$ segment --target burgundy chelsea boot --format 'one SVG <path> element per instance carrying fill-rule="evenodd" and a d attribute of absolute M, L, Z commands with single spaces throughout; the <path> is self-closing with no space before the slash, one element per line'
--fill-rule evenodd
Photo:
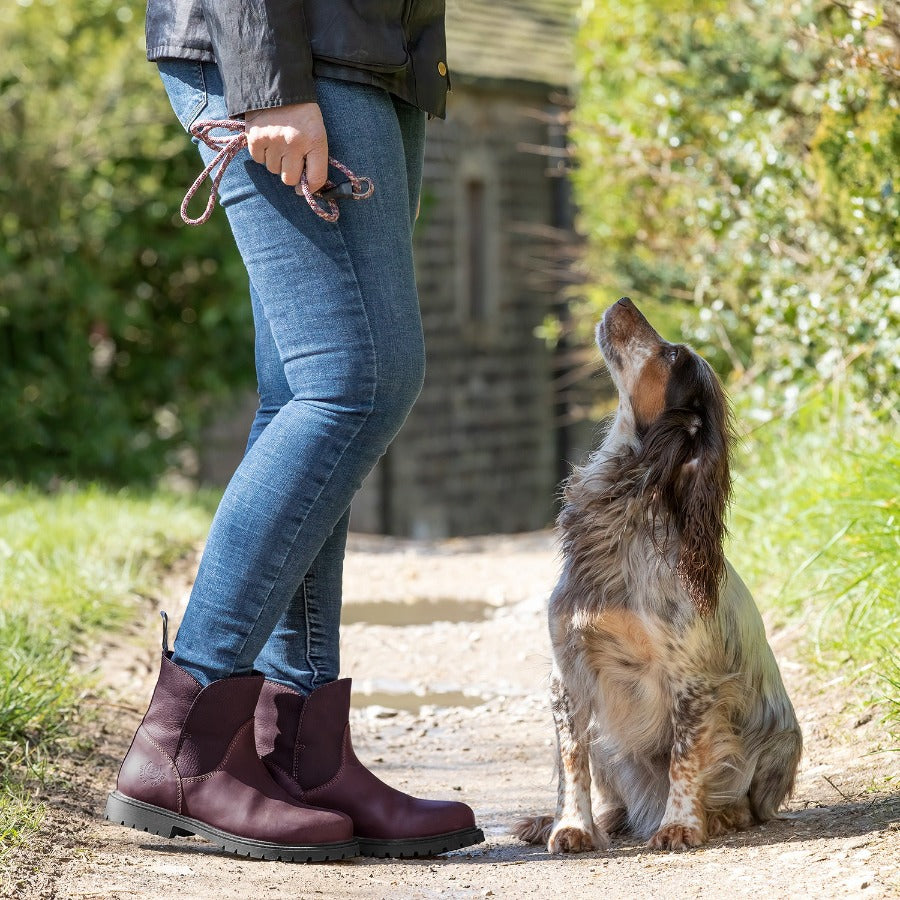
<path fill-rule="evenodd" d="M 105 816 L 110 821 L 166 837 L 196 834 L 228 852 L 264 859 L 305 862 L 343 859 L 359 855 L 351 820 L 343 813 L 306 806 L 276 784 L 257 755 L 254 731 L 254 711 L 263 681 L 262 675 L 234 676 L 203 686 L 186 671 L 171 661 L 164 642 L 160 673 L 153 697 L 119 772 L 116 790 L 109 795 Z"/>
<path fill-rule="evenodd" d="M 256 711 L 258 751 L 273 778 L 296 799 L 350 815 L 362 855 L 380 857 L 418 857 L 444 853 L 484 841 L 483 832 L 476 826 L 472 809 L 460 802 L 416 799 L 385 784 L 361 764 L 352 748 L 349 724 L 351 679 L 342 679 L 320 687 L 306 698 L 286 686 L 267 681 L 263 685 Z"/>

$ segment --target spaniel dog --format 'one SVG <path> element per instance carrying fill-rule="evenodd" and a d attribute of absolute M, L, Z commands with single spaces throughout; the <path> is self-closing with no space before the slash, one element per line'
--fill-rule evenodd
<path fill-rule="evenodd" d="M 562 574 L 548 605 L 552 646 L 551 705 L 557 736 L 559 779 L 557 815 L 524 819 L 514 831 L 522 840 L 547 844 L 549 852 L 577 852 L 607 847 L 609 832 L 628 831 L 656 848 L 674 850 L 700 845 L 712 836 L 770 819 L 791 791 L 803 744 L 800 730 L 752 597 L 724 556 L 725 516 L 730 494 L 729 451 L 732 434 L 726 397 L 711 367 L 687 346 L 666 342 L 627 297 L 607 309 L 596 336 L 620 398 L 615 418 L 600 448 L 568 479 L 559 520 L 564 560 Z"/>

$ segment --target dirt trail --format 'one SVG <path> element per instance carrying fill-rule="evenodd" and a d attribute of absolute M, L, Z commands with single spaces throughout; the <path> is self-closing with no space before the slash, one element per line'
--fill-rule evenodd
<path fill-rule="evenodd" d="M 512 839 L 508 831 L 519 815 L 553 811 L 552 729 L 544 695 L 549 664 L 544 607 L 558 567 L 549 533 L 422 544 L 355 536 L 348 559 L 342 671 L 355 677 L 354 741 L 359 755 L 387 781 L 422 796 L 465 798 L 474 808 L 487 837 L 486 844 L 437 859 L 398 862 L 367 860 L 312 866 L 250 861 L 220 854 L 195 838 L 168 841 L 108 824 L 99 819 L 105 797 L 152 688 L 158 662 L 158 623 L 147 601 L 142 627 L 104 655 L 103 676 L 117 691 L 105 699 L 97 698 L 92 725 L 100 733 L 99 750 L 89 755 L 74 750 L 56 786 L 47 792 L 49 811 L 40 835 L 16 852 L 4 896 L 55 898 L 354 898 L 682 898 L 900 897 L 900 755 L 888 751 L 878 712 L 864 709 L 841 680 L 827 684 L 795 662 L 791 634 L 775 634 L 773 643 L 803 727 L 807 747 L 796 793 L 785 818 L 683 854 L 651 852 L 629 840 L 614 840 L 611 850 L 562 859 Z M 162 605 L 177 617 L 188 587 L 190 570 L 171 582 Z"/>

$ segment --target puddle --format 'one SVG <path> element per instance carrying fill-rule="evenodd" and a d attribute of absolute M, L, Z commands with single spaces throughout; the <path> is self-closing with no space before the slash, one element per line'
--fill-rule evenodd
<path fill-rule="evenodd" d="M 352 693 L 352 707 L 357 708 L 379 706 L 388 709 L 417 713 L 425 706 L 474 708 L 487 702 L 488 698 L 478 695 L 468 694 L 458 691 L 445 691 L 417 693 L 411 691 L 400 692 L 374 691 L 369 693 L 356 692 Z"/>
<path fill-rule="evenodd" d="M 342 608 L 342 625 L 365 624 L 396 626 L 422 625 L 437 622 L 455 623 L 484 621 L 492 616 L 497 606 L 487 602 L 476 600 L 459 600 L 450 598 L 419 599 L 411 603 L 392 601 L 348 602 Z"/>

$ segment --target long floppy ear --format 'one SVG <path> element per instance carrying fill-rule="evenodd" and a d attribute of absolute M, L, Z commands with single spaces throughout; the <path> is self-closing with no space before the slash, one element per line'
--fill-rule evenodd
<path fill-rule="evenodd" d="M 712 403 L 698 412 L 686 409 L 666 410 L 647 432 L 640 455 L 645 466 L 642 491 L 653 514 L 664 506 L 678 531 L 679 553 L 675 572 L 701 616 L 714 614 L 725 569 L 723 542 L 726 532 L 725 520 L 731 486 L 728 457 L 731 433 L 723 394 L 717 384 Z"/>
<path fill-rule="evenodd" d="M 709 445 L 704 440 L 699 455 L 683 464 L 677 488 L 678 500 L 673 510 L 680 535 L 680 549 L 676 571 L 685 589 L 701 615 L 714 615 L 718 602 L 720 586 L 725 573 L 725 558 L 723 544 L 726 533 L 725 519 L 730 492 L 730 476 L 728 464 L 727 442 L 718 440 Z"/>

